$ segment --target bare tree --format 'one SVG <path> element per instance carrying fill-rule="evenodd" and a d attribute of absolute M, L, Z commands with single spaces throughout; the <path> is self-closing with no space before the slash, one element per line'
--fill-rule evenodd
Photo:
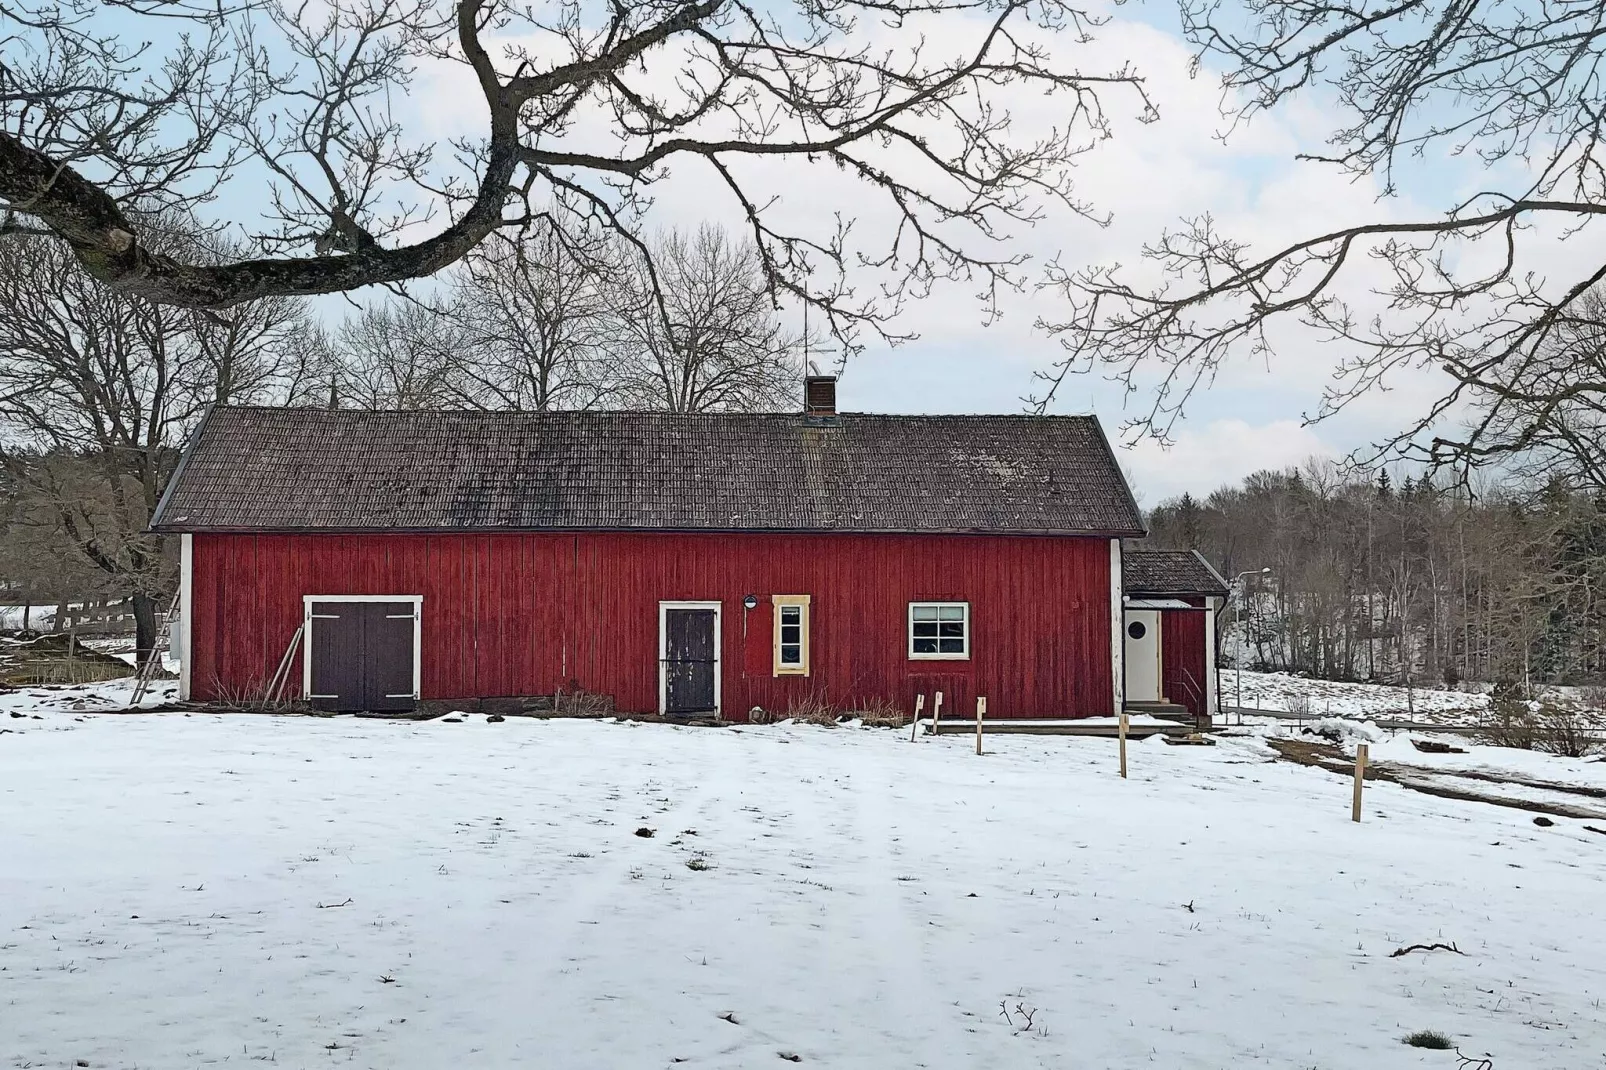
<path fill-rule="evenodd" d="M 1068 300 L 1064 314 L 1044 319 L 1068 349 L 1064 362 L 1051 373 L 1043 401 L 1070 370 L 1102 369 L 1150 393 L 1131 429 L 1166 439 L 1188 398 L 1230 358 L 1275 352 L 1278 323 L 1306 323 L 1341 356 L 1312 418 L 1328 416 L 1408 369 L 1435 368 L 1448 373 L 1448 387 L 1379 451 L 1467 469 L 1523 452 L 1545 436 L 1577 433 L 1550 415 L 1599 406 L 1604 391 L 1599 376 L 1554 359 L 1574 323 L 1592 318 L 1584 297 L 1606 277 L 1606 257 L 1586 256 L 1566 270 L 1542 252 L 1564 235 L 1576 250 L 1606 205 L 1598 76 L 1606 51 L 1606 5 L 1545 0 L 1512 6 L 1484 0 L 1452 4 L 1407 0 L 1380 5 L 1334 5 L 1308 0 L 1182 0 L 1183 26 L 1205 62 L 1224 62 L 1226 98 L 1243 120 L 1316 93 L 1343 112 L 1325 151 L 1305 164 L 1377 179 L 1386 196 L 1395 193 L 1403 159 L 1462 156 L 1487 166 L 1481 192 L 1419 220 L 1382 220 L 1303 235 L 1270 248 L 1251 248 L 1204 215 L 1160 236 L 1126 269 L 1064 265 L 1051 275 Z M 1460 417 L 1468 405 L 1478 410 L 1470 423 Z M 1432 197 L 1446 183 L 1416 192 Z"/>
<path fill-rule="evenodd" d="M 116 294 L 83 272 L 63 245 L 48 238 L 16 236 L 0 243 L 0 457 L 30 524 L 47 526 L 81 560 L 101 572 L 110 586 L 133 599 L 140 658 L 148 657 L 154 641 L 156 599 L 171 586 L 161 540 L 145 530 L 187 432 L 206 405 L 216 400 L 284 400 L 296 380 L 273 363 L 290 339 L 305 331 L 300 302 L 284 300 L 238 307 L 220 318 Z M 167 247 L 195 250 L 169 224 L 162 240 Z"/>
<path fill-rule="evenodd" d="M 635 407 L 691 412 L 727 410 L 760 411 L 795 403 L 801 379 L 801 340 L 782 328 L 765 285 L 759 255 L 752 246 L 732 241 L 721 229 L 706 225 L 690 235 L 676 230 L 657 235 L 651 244 L 651 261 L 635 259 L 624 294 L 628 303 L 618 316 L 624 394 Z"/>
<path fill-rule="evenodd" d="M 553 203 L 646 251 L 653 187 L 676 169 L 720 196 L 741 218 L 774 294 L 812 303 L 834 333 L 881 327 L 903 299 L 943 279 L 969 280 L 985 296 L 1022 282 L 1021 258 L 1004 240 L 1051 208 L 1093 215 L 1071 190 L 1072 161 L 1109 132 L 1100 92 L 1117 91 L 1145 116 L 1150 110 L 1139 78 L 1128 69 L 1085 72 L 1067 59 L 1100 19 L 1065 0 L 806 0 L 756 7 L 727 0 L 556 0 L 529 6 L 502 0 L 361 0 L 331 6 L 143 0 L 106 6 L 21 0 L 7 5 L 0 91 L 0 200 L 7 228 L 37 228 L 63 239 L 91 275 L 121 291 L 161 303 L 218 309 L 261 296 L 322 294 L 432 275 L 504 228 L 532 225 Z M 146 206 L 201 202 L 226 171 L 236 198 L 259 189 L 268 257 L 218 264 L 162 252 L 147 239 Z M 457 64 L 485 108 L 486 124 L 446 148 L 426 143 L 391 112 L 425 62 Z M 841 176 L 892 223 L 861 241 L 849 218 L 819 212 L 783 217 L 777 210 L 782 172 Z M 1039 133 L 1011 121 L 1008 94 L 1061 95 L 1058 124 Z M 188 23 L 192 34 L 139 34 L 147 20 Z M 967 44 L 940 55 L 933 35 L 949 28 Z M 861 293 L 848 278 L 860 266 L 879 277 Z M 178 38 L 193 44 L 142 47 L 124 42 Z"/>
<path fill-rule="evenodd" d="M 463 360 L 468 341 L 458 322 L 447 313 L 414 300 L 393 300 L 370 305 L 340 325 L 333 342 L 335 372 L 328 399 L 331 406 L 345 404 L 367 409 L 417 409 L 452 406 L 462 397 Z"/>
<path fill-rule="evenodd" d="M 1557 315 L 1548 336 L 1521 360 L 1513 360 L 1491 370 L 1486 382 L 1474 393 L 1475 451 L 1477 458 L 1500 459 L 1504 466 L 1533 479 L 1559 478 L 1597 488 L 1606 488 L 1606 294 L 1598 285 Z"/>
<path fill-rule="evenodd" d="M 1163 502 L 1147 514 L 1152 542 L 1197 548 L 1227 576 L 1268 566 L 1273 571 L 1254 585 L 1252 618 L 1241 646 L 1260 667 L 1345 679 L 1365 678 L 1418 685 L 1467 679 L 1583 683 L 1606 676 L 1606 496 L 1577 493 L 1557 480 L 1512 480 L 1479 487 L 1476 496 L 1408 472 L 1399 480 L 1336 470 L 1330 462 L 1310 462 L 1298 470 L 1255 473 L 1236 486 L 1223 486 L 1202 502 L 1187 496 Z"/>
<path fill-rule="evenodd" d="M 520 237 L 495 235 L 467 256 L 455 275 L 449 316 L 457 322 L 468 345 L 459 360 L 459 403 L 477 407 L 514 410 L 585 409 L 603 405 L 615 397 L 618 378 L 609 342 L 618 335 L 617 290 L 622 278 L 617 245 L 595 229 L 577 225 L 565 229 L 543 219 Z"/>

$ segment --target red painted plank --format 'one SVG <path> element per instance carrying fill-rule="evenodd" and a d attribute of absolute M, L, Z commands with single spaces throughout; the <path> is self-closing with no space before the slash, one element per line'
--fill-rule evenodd
<path fill-rule="evenodd" d="M 727 716 L 740 719 L 754 705 L 782 715 L 791 704 L 819 698 L 846 709 L 857 702 L 888 701 L 911 707 L 915 694 L 944 690 L 946 709 L 968 717 L 977 695 L 986 694 L 991 717 L 1054 717 L 1110 714 L 1109 543 L 1100 539 L 994 536 L 742 535 L 634 533 L 480 535 L 195 535 L 195 694 L 214 698 L 270 674 L 300 618 L 303 594 L 423 595 L 423 692 L 431 698 L 548 694 L 577 687 L 612 696 L 622 712 L 650 712 L 658 705 L 658 601 L 715 599 L 722 604 L 723 703 Z M 768 618 L 760 611 L 746 622 L 763 637 L 750 645 L 743 639 L 743 598 L 811 594 L 811 676 L 775 678 L 768 670 Z M 906 656 L 909 601 L 970 601 L 973 657 L 965 662 L 917 661 Z"/>
<path fill-rule="evenodd" d="M 1197 716 L 1201 713 L 1205 704 L 1206 672 L 1205 641 L 1205 615 L 1209 610 L 1176 610 L 1161 610 L 1161 652 L 1162 692 L 1170 701 L 1184 706 Z"/>

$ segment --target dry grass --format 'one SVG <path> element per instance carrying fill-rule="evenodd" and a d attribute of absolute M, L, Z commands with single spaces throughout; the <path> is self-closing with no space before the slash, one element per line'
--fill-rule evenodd
<path fill-rule="evenodd" d="M 841 712 L 820 692 L 811 692 L 804 696 L 790 701 L 785 712 L 779 719 L 788 719 L 803 723 L 826 725 L 835 725 L 842 717 Z"/>
<path fill-rule="evenodd" d="M 67 635 L 48 634 L 32 638 L 8 640 L 0 649 L 0 681 L 14 686 L 38 685 L 83 684 L 123 678 L 134 675 L 135 669 L 125 661 L 70 640 Z"/>
<path fill-rule="evenodd" d="M 909 725 L 913 713 L 888 699 L 871 697 L 857 698 L 843 704 L 834 703 L 819 691 L 791 700 L 784 712 L 778 714 L 762 710 L 749 714 L 754 723 L 768 723 L 788 719 L 802 723 L 832 726 L 851 720 L 860 720 L 865 726 L 882 727 L 897 727 Z"/>
<path fill-rule="evenodd" d="M 587 718 L 600 718 L 614 716 L 617 712 L 615 698 L 610 694 L 595 693 L 576 688 L 568 691 L 560 691 L 550 696 L 538 696 L 525 701 L 524 712 L 538 716 L 553 716 Z"/>
<path fill-rule="evenodd" d="M 848 715 L 861 720 L 866 726 L 885 727 L 906 727 L 914 717 L 912 711 L 885 699 L 865 699 L 858 702 Z"/>
<path fill-rule="evenodd" d="M 1454 1045 L 1450 1038 L 1443 1033 L 1431 1030 L 1420 1030 L 1403 1038 L 1403 1043 L 1413 1047 L 1434 1050 L 1452 1050 Z"/>

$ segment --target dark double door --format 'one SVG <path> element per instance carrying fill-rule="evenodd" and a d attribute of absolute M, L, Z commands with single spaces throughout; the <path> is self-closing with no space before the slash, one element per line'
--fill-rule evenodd
<path fill-rule="evenodd" d="M 312 603 L 309 648 L 311 660 L 310 701 L 316 709 L 335 712 L 404 711 L 415 707 L 414 656 L 416 603 L 406 602 L 349 602 L 330 601 Z"/>
<path fill-rule="evenodd" d="M 718 709 L 717 678 L 718 667 L 717 646 L 717 611 L 711 608 L 666 608 L 664 612 L 664 713 L 671 716 L 690 716 L 715 713 Z"/>

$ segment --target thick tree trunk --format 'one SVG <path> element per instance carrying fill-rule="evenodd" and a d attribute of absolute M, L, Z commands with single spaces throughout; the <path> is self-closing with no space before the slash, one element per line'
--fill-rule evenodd
<path fill-rule="evenodd" d="M 155 600 L 147 593 L 135 593 L 132 598 L 136 630 L 136 662 L 142 668 L 153 654 L 157 632 Z"/>

